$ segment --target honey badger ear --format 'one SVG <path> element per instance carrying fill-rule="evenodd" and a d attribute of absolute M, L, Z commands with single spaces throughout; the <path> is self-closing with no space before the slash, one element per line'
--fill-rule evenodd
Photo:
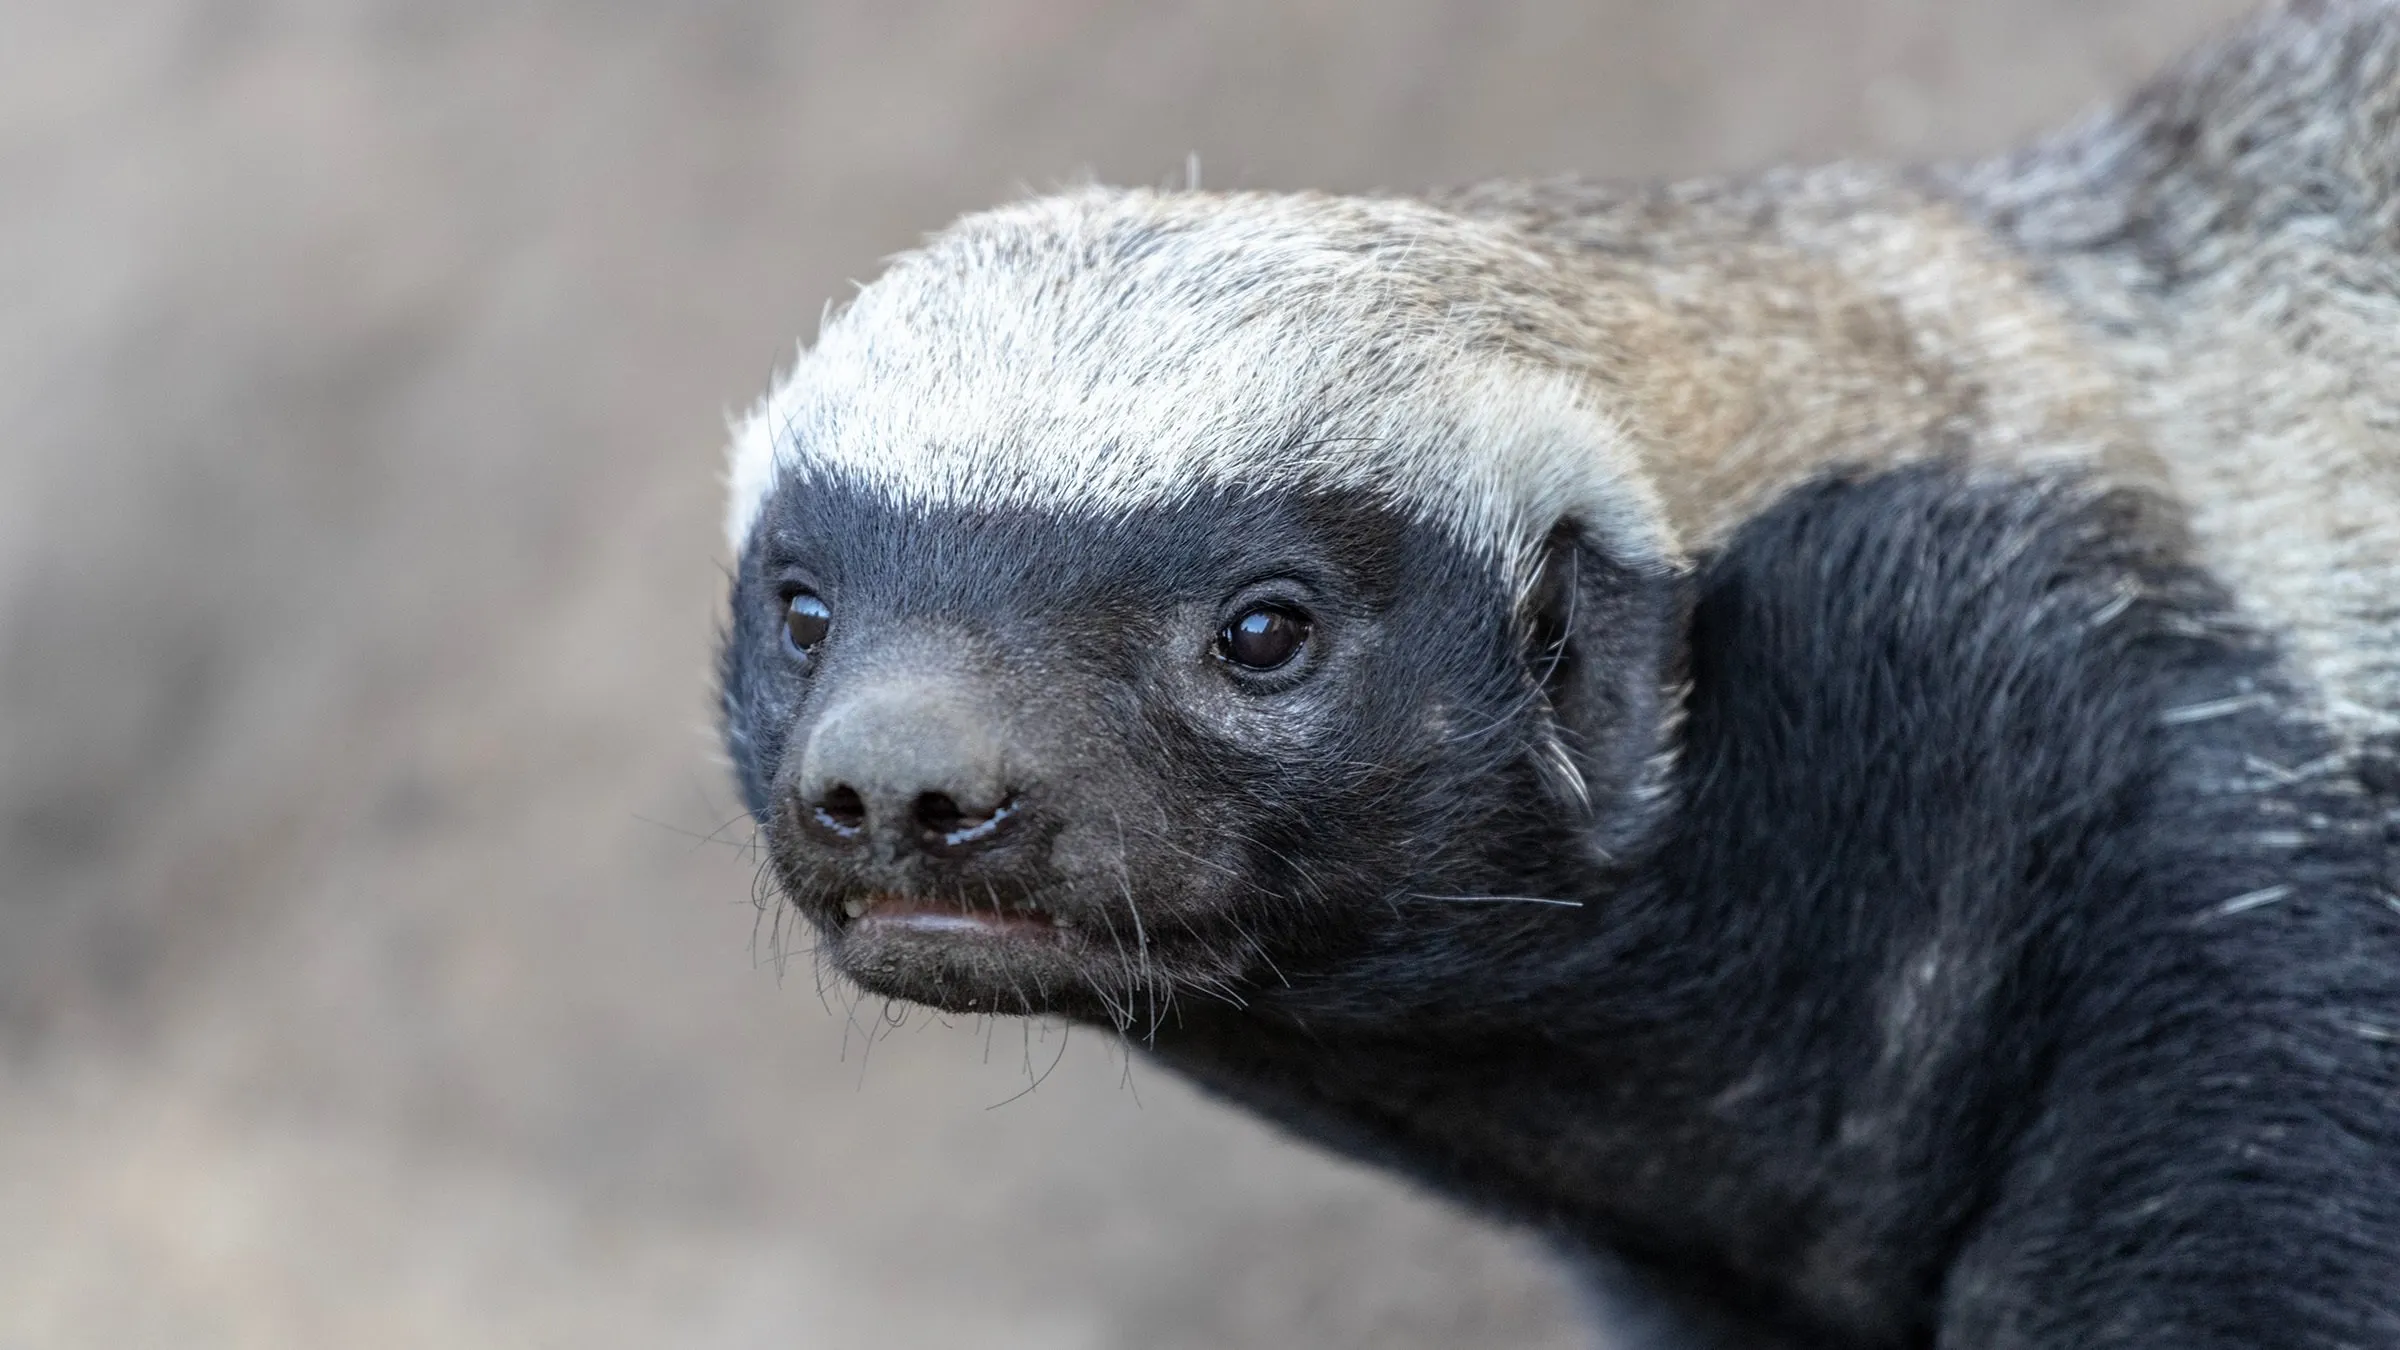
<path fill-rule="evenodd" d="M 1609 549 L 1594 532 L 1570 520 L 1552 529 L 1541 549 L 1521 614 L 1528 674 L 1541 696 L 1548 743 L 1536 747 L 1547 776 L 1568 804 L 1588 812 L 1603 850 L 1636 829 L 1662 791 L 1660 757 L 1671 741 L 1686 589 L 1678 569 L 1662 563 L 1630 563 Z"/>

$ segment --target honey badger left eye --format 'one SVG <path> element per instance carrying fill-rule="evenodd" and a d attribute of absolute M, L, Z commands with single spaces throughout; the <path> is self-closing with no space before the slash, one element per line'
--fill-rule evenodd
<path fill-rule="evenodd" d="M 787 603 L 784 621 L 784 633 L 787 644 L 795 652 L 806 654 L 823 641 L 829 629 L 831 616 L 829 608 L 819 596 L 809 592 L 801 592 L 792 596 Z"/>

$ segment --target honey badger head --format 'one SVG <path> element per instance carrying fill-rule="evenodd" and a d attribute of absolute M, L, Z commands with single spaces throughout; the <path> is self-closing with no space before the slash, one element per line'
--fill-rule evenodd
<path fill-rule="evenodd" d="M 737 431 L 729 528 L 739 565 L 722 668 L 726 738 L 782 888 L 817 927 L 831 965 L 877 992 L 950 1008 L 1149 1018 L 1182 987 L 1229 994 L 1327 969 L 1407 928 L 1457 914 L 1452 897 L 1555 894 L 1604 858 L 1642 818 L 1662 737 L 1676 557 L 1654 497 L 1572 353 L 1572 320 L 1543 261 L 1476 223 L 1403 202 L 1086 190 L 968 218 L 866 288 Z"/>

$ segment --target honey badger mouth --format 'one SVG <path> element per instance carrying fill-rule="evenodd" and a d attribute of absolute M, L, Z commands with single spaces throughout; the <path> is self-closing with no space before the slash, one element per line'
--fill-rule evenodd
<path fill-rule="evenodd" d="M 855 892 L 840 901 L 839 910 L 844 930 L 863 929 L 928 935 L 950 935 L 964 939 L 981 938 L 1022 939 L 1074 928 L 1071 920 L 1065 921 L 1034 899 L 1002 897 L 997 892 L 981 897 L 882 890 Z"/>
<path fill-rule="evenodd" d="M 1224 992 L 1237 981 L 1239 940 L 1229 933 L 1207 938 L 1208 926 L 1168 922 L 1172 932 L 1161 932 L 1162 916 L 1123 898 L 1105 913 L 1071 902 L 1003 888 L 885 888 L 845 890 L 812 907 L 831 968 L 870 993 L 954 1013 L 1065 1016 L 1100 1023 L 1134 1035 L 1151 1036 L 1177 1016 L 1179 995 L 1193 987 Z"/>

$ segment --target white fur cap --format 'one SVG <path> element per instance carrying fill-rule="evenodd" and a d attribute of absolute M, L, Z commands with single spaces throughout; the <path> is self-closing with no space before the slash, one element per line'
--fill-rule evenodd
<path fill-rule="evenodd" d="M 1111 515 L 1213 489 L 1366 488 L 1518 573 L 1552 526 L 1569 519 L 1609 541 L 1629 564 L 1658 564 L 1673 556 L 1662 509 L 1621 430 L 1595 402 L 1588 381 L 1539 338 L 1570 327 L 1548 294 L 1550 265 L 1494 228 L 1405 201 L 1087 189 L 970 216 L 895 264 L 825 325 L 818 343 L 734 431 L 728 540 L 738 554 L 779 482 L 797 470 L 879 490 L 906 504 L 1025 507 L 1082 515 Z"/>

